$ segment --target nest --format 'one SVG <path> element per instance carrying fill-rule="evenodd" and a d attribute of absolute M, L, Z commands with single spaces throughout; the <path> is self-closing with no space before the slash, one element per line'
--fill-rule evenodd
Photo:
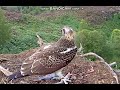
<path fill-rule="evenodd" d="M 94 53 L 81 54 L 77 53 L 75 57 L 68 65 L 63 68 L 62 73 L 65 75 L 70 72 L 73 75 L 69 77 L 71 81 L 69 84 L 119 84 L 119 79 L 120 75 L 119 70 L 117 71 L 113 70 L 111 67 L 112 64 L 108 64 L 103 58 Z M 6 76 L 8 76 L 8 74 L 6 74 L 3 72 L 1 68 L 6 69 L 7 73 L 12 74 L 10 73 L 15 72 L 19 70 L 23 61 L 31 55 L 37 50 L 41 50 L 45 44 L 43 42 L 40 38 L 39 36 L 38 39 L 38 44 L 42 47 L 40 47 L 33 49 L 25 51 L 19 54 L 0 54 L 0 65 L 0 83 L 3 84 L 54 84 L 60 81 L 56 80 L 48 80 L 34 81 L 35 78 L 39 76 L 38 75 L 34 75 L 21 78 L 19 78 L 15 80 L 8 82 L 8 80 Z M 97 57 L 96 61 L 91 61 L 86 58 L 86 56 L 88 56 L 91 55 Z M 80 51 L 82 50 L 82 46 L 77 50 Z"/>
<path fill-rule="evenodd" d="M 84 60 L 86 59 L 80 56 L 81 55 L 76 55 L 74 59 L 65 67 L 64 67 L 62 72 L 65 76 L 69 71 L 72 75 L 70 78 L 70 80 L 73 81 L 68 84 L 117 84 L 118 82 L 118 81 L 115 76 L 115 74 L 108 65 L 104 62 L 99 60 L 94 61 Z M 35 78 L 39 76 L 37 75 L 29 76 L 18 79 L 17 79 L 13 81 L 8 82 L 8 81 L 5 75 L 1 72 L 0 73 L 0 83 L 5 84 L 53 84 L 58 82 L 58 80 L 48 80 L 34 81 Z M 23 60 L 19 60 L 15 59 L 17 60 L 10 61 L 12 60 L 1 63 L 1 65 L 10 71 L 15 72 L 18 70 L 19 70 Z"/>

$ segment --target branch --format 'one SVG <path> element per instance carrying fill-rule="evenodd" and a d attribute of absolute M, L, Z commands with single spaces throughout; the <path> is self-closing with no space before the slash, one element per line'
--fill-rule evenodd
<path fill-rule="evenodd" d="M 39 38 L 41 37 L 36 33 L 36 35 L 38 39 L 37 44 L 38 42 L 39 46 L 42 46 L 44 43 L 42 39 L 43 38 Z"/>
<path fill-rule="evenodd" d="M 0 62 L 7 61 L 9 61 L 9 59 L 5 58 L 0 58 Z"/>
<path fill-rule="evenodd" d="M 83 48 L 81 42 L 80 44 L 80 48 L 78 50 L 79 53 L 84 53 L 82 52 Z"/>
<path fill-rule="evenodd" d="M 105 60 L 103 58 L 96 54 L 92 52 L 88 53 L 87 53 L 79 56 L 83 57 L 90 56 L 94 56 L 99 59 L 101 59 L 99 60 L 105 62 Z"/>
<path fill-rule="evenodd" d="M 7 76 L 12 75 L 10 74 L 14 74 L 1 66 L 0 67 L 0 71 L 6 75 Z"/>
<path fill-rule="evenodd" d="M 115 72 L 120 73 L 120 70 L 114 70 Z"/>
<path fill-rule="evenodd" d="M 112 73 L 114 78 L 116 79 L 117 83 L 118 84 L 119 84 L 118 77 L 114 70 L 110 67 L 115 64 L 117 63 L 114 62 L 110 64 L 109 64 L 106 62 L 105 61 L 103 58 L 98 55 L 94 53 L 90 52 L 91 53 L 87 53 L 79 56 L 83 57 L 90 56 L 95 56 L 95 57 L 100 59 L 100 61 L 101 61 L 107 65 L 111 71 L 111 73 Z"/>
<path fill-rule="evenodd" d="M 113 66 L 116 65 L 117 67 L 117 63 L 115 62 L 111 63 L 110 62 L 109 66 Z"/>
<path fill-rule="evenodd" d="M 115 70 L 112 69 L 110 65 L 106 62 L 104 62 L 109 68 L 111 70 L 111 74 L 112 73 L 114 78 L 116 79 L 117 83 L 118 85 L 119 83 L 119 82 L 117 74 L 115 71 Z"/>

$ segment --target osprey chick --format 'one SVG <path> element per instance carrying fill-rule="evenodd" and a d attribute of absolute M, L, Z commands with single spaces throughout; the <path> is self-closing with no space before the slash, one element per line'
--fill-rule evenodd
<path fill-rule="evenodd" d="M 75 46 L 74 39 L 75 34 L 73 30 L 71 29 L 73 28 L 67 27 L 65 26 L 62 30 L 62 37 L 56 42 L 48 45 L 44 47 L 42 51 L 37 51 L 32 55 L 25 60 L 22 64 L 21 69 L 17 72 L 9 76 L 9 80 L 14 79 L 20 78 L 22 77 L 36 74 L 41 75 L 46 75 L 56 72 L 60 74 L 57 75 L 61 77 L 60 72 L 62 68 L 68 64 L 69 64 L 76 54 L 77 50 L 77 47 Z"/>

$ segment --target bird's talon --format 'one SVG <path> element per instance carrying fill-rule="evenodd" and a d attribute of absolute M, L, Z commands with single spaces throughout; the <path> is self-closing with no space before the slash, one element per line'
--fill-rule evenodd
<path fill-rule="evenodd" d="M 70 81 L 71 83 L 70 76 L 73 74 L 69 73 L 64 77 L 62 78 L 60 82 L 56 83 L 58 84 L 65 83 L 63 84 L 68 84 Z"/>
<path fill-rule="evenodd" d="M 60 80 L 62 78 L 58 77 L 53 77 L 52 80 Z"/>
<path fill-rule="evenodd" d="M 68 79 L 62 81 L 66 84 L 69 84 L 67 83 L 72 81 L 70 80 L 66 80 Z"/>

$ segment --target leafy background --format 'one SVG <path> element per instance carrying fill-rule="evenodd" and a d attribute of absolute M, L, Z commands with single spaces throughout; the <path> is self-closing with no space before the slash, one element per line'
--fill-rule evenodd
<path fill-rule="evenodd" d="M 52 16 L 48 17 L 50 12 L 56 12 L 53 10 L 50 11 L 49 9 L 45 10 L 44 11 L 43 7 L 34 6 L 17 6 L 15 7 L 1 7 L 0 12 L 0 53 L 3 54 L 8 54 L 19 53 L 25 50 L 29 50 L 27 49 L 38 47 L 36 33 L 38 33 L 42 38 L 45 42 L 51 42 L 56 41 L 60 38 L 61 34 L 60 30 L 61 30 L 62 27 L 66 25 L 72 27 L 76 32 L 77 33 L 76 38 L 76 45 L 79 47 L 80 42 L 82 44 L 84 49 L 83 50 L 84 53 L 91 52 L 97 53 L 99 55 L 103 57 L 106 61 L 110 63 L 111 62 L 116 61 L 118 65 L 118 68 L 120 68 L 120 13 L 116 13 L 112 14 L 109 18 L 105 20 L 102 23 L 98 24 L 92 24 L 88 21 L 85 19 L 76 17 L 72 11 L 64 13 L 64 14 L 57 17 Z M 7 18 L 7 20 L 5 16 L 6 12 L 8 12 L 7 15 L 12 11 L 14 11 L 13 17 Z M 44 13 L 49 13 L 45 15 L 47 16 L 44 16 Z M 95 59 L 90 59 L 93 60 Z M 19 11 L 19 15 L 18 13 Z M 43 17 L 42 15 L 43 13 Z"/>

